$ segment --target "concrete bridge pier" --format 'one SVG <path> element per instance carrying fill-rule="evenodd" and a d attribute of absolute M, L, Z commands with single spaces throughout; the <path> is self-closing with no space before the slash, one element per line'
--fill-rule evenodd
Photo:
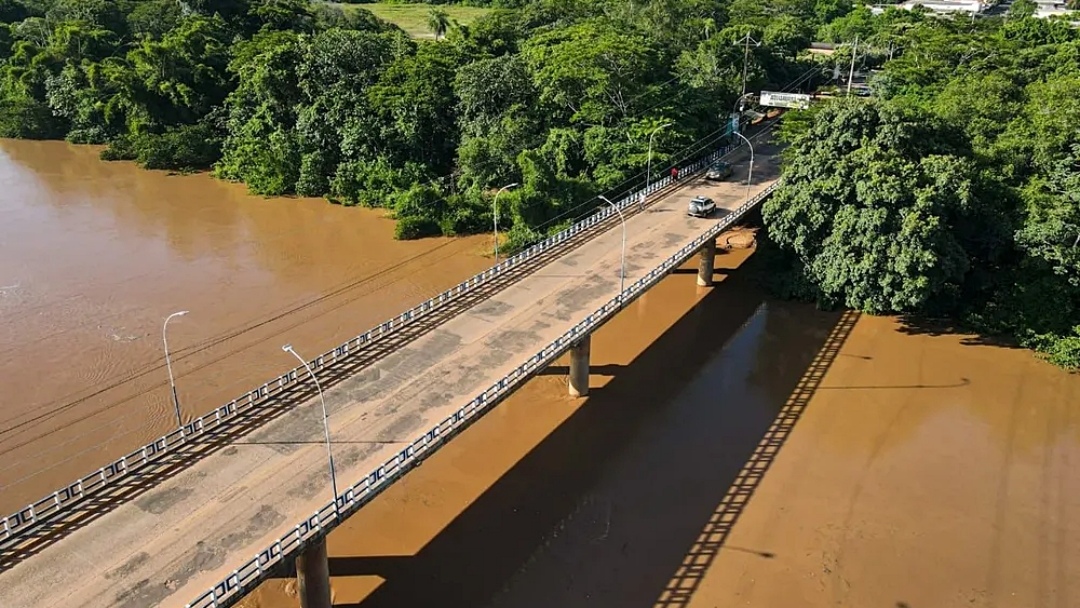
<path fill-rule="evenodd" d="M 573 397 L 583 397 L 588 395 L 589 389 L 591 334 L 586 336 L 570 348 L 569 385 L 569 394 Z"/>
<path fill-rule="evenodd" d="M 317 542 L 307 547 L 295 560 L 297 575 L 297 588 L 301 608 L 331 608 L 331 595 L 326 537 L 324 537 Z"/>
<path fill-rule="evenodd" d="M 714 265 L 716 250 L 716 238 L 707 241 L 700 250 L 699 255 L 699 267 L 697 277 L 697 285 L 702 286 L 713 286 Z"/>

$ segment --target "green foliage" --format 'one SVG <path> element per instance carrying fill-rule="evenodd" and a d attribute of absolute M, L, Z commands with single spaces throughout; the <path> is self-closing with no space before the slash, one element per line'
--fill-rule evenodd
<path fill-rule="evenodd" d="M 1032 0 L 1016 0 L 1009 6 L 1008 12 L 1009 18 L 1018 19 L 1031 18 L 1036 12 L 1039 6 Z"/>
<path fill-rule="evenodd" d="M 316 31 L 321 31 L 333 28 L 378 32 L 392 30 L 393 26 L 380 20 L 369 11 L 358 8 L 353 8 L 346 10 L 339 6 L 321 3 L 312 6 L 311 10 L 313 21 L 313 26 Z"/>
<path fill-rule="evenodd" d="M 776 133 L 777 140 L 786 144 L 794 144 L 806 135 L 814 125 L 818 114 L 824 106 L 820 105 L 815 105 L 805 110 L 790 110 L 783 115 Z"/>
<path fill-rule="evenodd" d="M 332 201 L 347 205 L 361 205 L 369 207 L 393 207 L 392 198 L 396 193 L 410 189 L 425 181 L 425 176 L 422 166 L 415 163 L 407 163 L 401 167 L 393 167 L 388 157 L 380 156 L 369 162 L 356 161 L 343 163 L 337 167 L 333 178 L 329 185 L 329 197 Z"/>
<path fill-rule="evenodd" d="M 390 63 L 375 85 L 368 90 L 368 98 L 376 119 L 384 125 L 383 137 L 397 158 L 423 163 L 439 174 L 449 172 L 452 166 L 455 143 L 458 139 L 454 113 L 456 102 L 453 85 L 456 70 L 460 62 L 460 58 L 453 47 L 446 45 L 422 44 L 414 54 L 399 57 Z"/>
<path fill-rule="evenodd" d="M 208 167 L 218 160 L 221 150 L 221 137 L 213 128 L 204 123 L 169 128 L 163 133 L 147 133 L 126 135 L 112 141 L 110 147 L 102 152 L 102 158 L 106 160 L 131 160 L 148 169 L 182 171 L 194 171 Z"/>
<path fill-rule="evenodd" d="M 795 140 L 791 156 L 800 160 L 787 174 L 784 186 L 764 205 L 763 216 L 777 245 L 794 251 L 824 304 L 839 304 L 873 313 L 923 311 L 932 300 L 957 291 L 972 261 L 954 227 L 976 211 L 975 189 L 978 177 L 972 164 L 952 153 L 945 133 L 935 132 L 927 115 L 912 114 L 887 106 L 853 100 L 821 110 L 810 129 Z"/>
<path fill-rule="evenodd" d="M 19 137 L 64 137 L 72 142 L 107 144 L 103 158 L 132 160 L 147 167 L 183 171 L 211 168 L 217 177 L 242 182 L 257 194 L 323 196 L 339 204 L 387 207 L 404 223 L 402 238 L 486 230 L 491 223 L 491 194 L 509 182 L 521 185 L 501 198 L 503 226 L 522 245 L 590 209 L 580 203 L 603 189 L 621 190 L 642 186 L 650 157 L 657 167 L 682 159 L 673 155 L 706 136 L 715 138 L 719 116 L 741 91 L 742 47 L 733 43 L 748 31 L 765 43 L 749 52 L 750 86 L 781 83 L 806 69 L 797 55 L 819 25 L 850 10 L 843 0 L 767 0 L 759 6 L 743 4 L 744 17 L 729 0 L 482 0 L 485 9 L 425 4 L 347 6 L 302 0 L 57 0 L 0 0 L 0 15 L 9 20 L 0 31 L 0 129 Z M 397 12 L 428 24 L 437 41 L 413 40 L 400 29 L 375 17 Z"/>
<path fill-rule="evenodd" d="M 395 238 L 401 240 L 409 240 L 438 235 L 441 231 L 439 224 L 430 218 L 418 216 L 405 216 L 399 218 L 395 226 Z"/>
<path fill-rule="evenodd" d="M 1035 19 L 1030 1 L 1013 2 L 1007 19 L 938 19 L 921 10 L 888 9 L 880 14 L 846 0 L 476 0 L 484 9 L 438 4 L 344 6 L 303 0 L 0 0 L 0 136 L 47 138 L 108 145 L 102 156 L 175 172 L 207 169 L 265 195 L 323 196 L 336 203 L 386 208 L 396 217 L 398 239 L 488 231 L 496 192 L 513 183 L 498 199 L 500 227 L 510 251 L 529 246 L 591 210 L 595 194 L 641 187 L 650 158 L 657 173 L 705 139 L 715 145 L 721 122 L 743 90 L 744 58 L 747 90 L 778 89 L 821 68 L 849 69 L 854 46 L 846 43 L 830 58 L 807 59 L 803 50 L 811 40 L 858 44 L 857 68 L 881 68 L 871 84 L 875 101 L 845 100 L 786 115 L 777 137 L 788 145 L 785 184 L 762 210 L 770 236 L 759 252 L 773 287 L 782 295 L 871 311 L 949 315 L 983 332 L 1007 334 L 1062 366 L 1077 366 L 1080 344 L 1080 32 L 1061 19 Z"/>
<path fill-rule="evenodd" d="M 1058 161 L 1048 174 L 1035 176 L 1028 183 L 1023 192 L 1026 203 L 1026 221 L 1016 235 L 1017 242 L 1028 254 L 1037 257 L 1049 264 L 1055 273 L 1063 277 L 1073 286 L 1080 289 L 1080 142 L 1073 146 L 1072 153 Z M 1080 141 L 1080 132 L 1074 136 Z"/>
<path fill-rule="evenodd" d="M 1048 361 L 1061 367 L 1074 370 L 1080 369 L 1080 325 L 1073 327 L 1068 335 L 1061 336 L 1054 334 L 1041 334 L 1031 339 L 1031 346 L 1042 352 Z"/>
<path fill-rule="evenodd" d="M 538 102 L 557 114 L 553 118 L 562 118 L 574 123 L 610 125 L 657 101 L 659 89 L 651 85 L 660 71 L 658 51 L 646 36 L 622 30 L 612 23 L 601 20 L 589 20 L 572 26 L 543 33 L 529 40 L 523 45 L 521 53 L 533 76 L 533 82 L 538 92 Z"/>
<path fill-rule="evenodd" d="M 764 249 L 773 289 L 786 296 L 812 298 L 825 305 L 845 305 L 873 312 L 910 312 L 952 316 L 976 331 L 1012 336 L 1019 344 L 1039 350 L 1057 365 L 1075 368 L 1080 364 L 1080 177 L 1080 48 L 1076 32 L 1059 21 L 1023 17 L 1031 7 L 1017 2 L 1009 19 L 973 26 L 892 10 L 876 17 L 855 11 L 822 31 L 854 33 L 867 41 L 868 52 L 886 60 L 876 88 L 884 99 L 871 102 L 843 100 L 806 112 L 789 114 L 780 130 L 781 139 L 792 144 L 786 155 L 785 184 L 762 210 L 773 245 Z"/>
<path fill-rule="evenodd" d="M 432 8 L 429 10 L 427 23 L 428 29 L 435 35 L 436 41 L 444 36 L 449 28 L 450 24 L 450 19 L 447 12 L 438 8 Z"/>
<path fill-rule="evenodd" d="M 31 11 L 21 2 L 17 0 L 0 0 L 0 22 L 7 23 L 12 23 L 19 22 L 31 16 Z"/>
<path fill-rule="evenodd" d="M 126 17 L 128 31 L 137 36 L 142 36 L 159 39 L 175 27 L 180 21 L 184 14 L 179 2 L 172 0 L 146 0 L 135 3 Z"/>
<path fill-rule="evenodd" d="M 5 99 L 0 99 L 0 137 L 23 138 L 44 138 L 55 137 L 63 133 L 63 123 L 54 116 L 47 105 L 36 100 L 24 97 L 10 97 Z"/>

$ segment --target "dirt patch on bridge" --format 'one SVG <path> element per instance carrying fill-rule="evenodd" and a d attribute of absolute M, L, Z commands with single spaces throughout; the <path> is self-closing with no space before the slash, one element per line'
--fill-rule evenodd
<path fill-rule="evenodd" d="M 756 236 L 759 229 L 755 227 L 737 227 L 734 229 L 726 232 L 718 238 L 718 246 L 724 249 L 730 250 L 735 249 L 750 249 L 756 247 Z"/>

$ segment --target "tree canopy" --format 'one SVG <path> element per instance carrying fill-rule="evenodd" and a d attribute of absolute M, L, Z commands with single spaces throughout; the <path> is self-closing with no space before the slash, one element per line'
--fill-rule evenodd
<path fill-rule="evenodd" d="M 108 145 L 102 156 L 162 169 L 210 171 L 265 195 L 321 196 L 339 204 L 390 208 L 401 238 L 468 233 L 490 226 L 495 191 L 512 182 L 520 185 L 497 199 L 514 248 L 524 246 L 592 209 L 600 192 L 612 197 L 643 184 L 651 149 L 654 168 L 683 161 L 721 144 L 729 110 L 744 88 L 778 90 L 800 83 L 806 91 L 832 74 L 875 68 L 871 100 L 845 99 L 787 116 L 777 133 L 790 144 L 785 184 L 762 210 L 772 240 L 775 284 L 785 293 L 872 312 L 944 315 L 983 331 L 1010 334 L 1063 364 L 1080 365 L 1080 37 L 1065 19 L 1034 19 L 1030 2 L 1015 2 L 1006 16 L 973 20 L 935 17 L 923 9 L 874 11 L 844 0 L 473 0 L 498 9 L 466 26 L 436 8 L 427 17 L 434 39 L 415 40 L 361 8 L 303 0 L 0 0 L 0 137 L 53 138 Z M 814 39 L 844 44 L 824 60 L 804 52 Z"/>
<path fill-rule="evenodd" d="M 522 246 L 590 210 L 592 194 L 607 190 L 611 195 L 644 182 L 649 136 L 659 125 L 672 123 L 654 138 L 653 164 L 675 162 L 718 146 L 727 110 L 741 91 L 743 48 L 736 43 L 744 34 L 765 41 L 748 55 L 748 73 L 751 86 L 784 85 L 808 66 L 796 56 L 818 27 L 851 9 L 832 0 L 774 0 L 743 6 L 736 0 L 497 0 L 479 3 L 501 8 L 467 26 L 454 22 L 437 6 L 427 17 L 434 40 L 415 40 L 361 8 L 294 0 L 3 0 L 0 12 L 0 136 L 64 138 L 74 142 L 108 144 L 104 158 L 134 160 L 150 168 L 212 170 L 217 177 L 244 182 L 258 194 L 321 196 L 338 203 L 387 207 L 398 217 L 401 238 L 470 232 L 489 226 L 493 191 L 510 182 L 522 185 L 498 199 L 515 246 Z"/>
<path fill-rule="evenodd" d="M 1032 18 L 1020 7 L 1005 20 L 986 20 L 975 24 L 891 10 L 880 16 L 859 16 L 869 64 L 881 68 L 872 83 L 877 99 L 848 98 L 786 117 L 780 134 L 792 144 L 786 152 L 785 183 L 763 207 L 763 215 L 774 247 L 774 285 L 787 294 L 876 313 L 909 313 L 950 318 L 975 331 L 1014 336 L 1020 343 L 1043 350 L 1057 364 L 1080 368 L 1080 101 L 1080 33 L 1062 21 Z M 828 31 L 855 17 L 858 10 L 826 27 Z"/>

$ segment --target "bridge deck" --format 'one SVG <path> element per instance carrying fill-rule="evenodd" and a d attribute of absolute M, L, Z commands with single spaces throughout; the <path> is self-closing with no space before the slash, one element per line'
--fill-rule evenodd
<path fill-rule="evenodd" d="M 164 481 L 135 500 L 119 506 L 0 575 L 0 606 L 19 608 L 185 606 L 331 499 L 320 411 L 317 400 L 313 399 Z M 618 293 L 621 230 L 616 226 L 436 328 L 326 391 L 340 488 L 357 482 L 382 462 L 584 318 Z M 686 202 L 697 193 L 712 196 L 721 209 L 733 209 L 745 200 L 746 186 L 735 182 L 709 183 L 696 178 L 627 221 L 627 286 L 705 231 L 717 218 L 697 219 L 685 216 Z M 752 192 L 760 191 L 779 174 L 772 155 L 759 153 Z M 734 175 L 745 176 L 745 162 Z"/>

